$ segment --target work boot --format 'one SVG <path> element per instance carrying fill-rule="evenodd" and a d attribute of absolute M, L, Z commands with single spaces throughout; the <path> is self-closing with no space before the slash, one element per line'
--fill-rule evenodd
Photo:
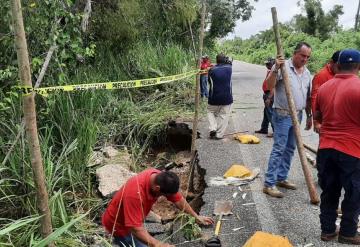
<path fill-rule="evenodd" d="M 267 194 L 273 197 L 280 198 L 284 197 L 284 194 L 278 190 L 276 186 L 268 187 L 265 186 L 263 189 L 263 193 Z"/>
<path fill-rule="evenodd" d="M 321 240 L 323 241 L 327 241 L 325 242 L 333 240 L 337 237 L 337 234 L 338 236 L 337 232 L 333 232 L 335 233 L 325 234 L 327 233 L 321 233 Z"/>
<path fill-rule="evenodd" d="M 293 183 L 288 182 L 290 181 L 285 180 L 283 181 L 278 181 L 276 185 L 280 187 L 281 187 L 292 190 L 296 190 L 297 188 L 295 184 Z"/>
<path fill-rule="evenodd" d="M 340 235 L 339 234 L 338 241 L 339 243 L 355 245 L 360 245 L 360 236 L 358 232 L 354 237 L 347 237 Z"/>
<path fill-rule="evenodd" d="M 268 134 L 268 131 L 267 130 L 259 129 L 261 130 L 256 130 L 255 133 L 262 134 Z"/>

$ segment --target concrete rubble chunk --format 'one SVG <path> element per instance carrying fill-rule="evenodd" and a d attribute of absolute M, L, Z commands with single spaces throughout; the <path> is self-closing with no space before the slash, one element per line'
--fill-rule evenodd
<path fill-rule="evenodd" d="M 157 223 L 162 223 L 161 218 L 162 217 L 152 211 L 150 211 L 145 220 L 146 222 Z"/>
<path fill-rule="evenodd" d="M 174 162 L 175 160 L 175 162 L 178 166 L 183 165 L 187 165 L 185 164 L 190 163 L 191 159 L 191 152 L 189 151 L 181 151 L 177 153 Z"/>
<path fill-rule="evenodd" d="M 96 152 L 93 152 L 89 160 L 89 162 L 87 166 L 88 167 L 98 166 L 99 165 L 103 163 L 104 159 L 104 157 L 102 153 L 98 151 L 94 151 Z"/>
<path fill-rule="evenodd" d="M 108 164 L 97 169 L 96 172 L 96 176 L 99 183 L 99 187 L 98 188 L 101 194 L 105 197 L 109 197 L 121 187 L 128 179 L 136 174 L 123 167 L 122 165 L 118 164 Z"/>
<path fill-rule="evenodd" d="M 113 147 L 111 146 L 107 146 L 103 148 L 103 155 L 107 158 L 111 158 L 117 156 L 117 154 L 120 152 Z"/>

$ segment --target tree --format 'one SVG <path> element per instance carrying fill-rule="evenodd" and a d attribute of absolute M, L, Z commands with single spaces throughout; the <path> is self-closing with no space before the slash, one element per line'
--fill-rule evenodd
<path fill-rule="evenodd" d="M 252 12 L 254 8 L 248 0 L 208 0 L 209 8 L 209 15 L 210 27 L 208 35 L 208 38 L 212 39 L 217 38 L 225 37 L 229 32 L 232 32 L 236 24 L 236 21 L 240 19 L 240 20 L 244 21 L 250 19 Z"/>
<path fill-rule="evenodd" d="M 313 36 L 318 37 L 322 40 L 327 39 L 333 33 L 337 32 L 341 28 L 338 24 L 339 16 L 343 14 L 343 6 L 339 5 L 334 5 L 333 9 L 326 14 L 322 8 L 321 0 L 303 0 L 303 6 L 300 0 L 297 4 L 305 10 L 306 16 L 301 14 L 295 15 L 292 21 L 293 26 L 296 31 L 300 31 Z"/>

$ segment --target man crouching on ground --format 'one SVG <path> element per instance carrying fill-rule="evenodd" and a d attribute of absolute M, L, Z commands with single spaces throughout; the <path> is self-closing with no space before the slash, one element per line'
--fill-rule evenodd
<path fill-rule="evenodd" d="M 173 245 L 161 242 L 150 235 L 143 225 L 146 217 L 154 204 L 160 196 L 165 196 L 168 200 L 172 202 L 181 210 L 196 218 L 197 223 L 205 225 L 209 225 L 214 223 L 213 218 L 198 215 L 190 206 L 179 191 L 179 178 L 175 173 L 167 171 L 160 171 L 156 169 L 150 168 L 129 179 L 120 189 L 115 195 L 109 204 L 102 218 L 102 223 L 108 232 L 114 236 L 114 243 L 120 246 L 147 247 L 145 246 L 156 247 L 172 247 Z"/>

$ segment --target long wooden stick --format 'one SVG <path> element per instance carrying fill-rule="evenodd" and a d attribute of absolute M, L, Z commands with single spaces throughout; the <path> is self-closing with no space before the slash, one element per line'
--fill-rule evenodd
<path fill-rule="evenodd" d="M 196 79 L 195 100 L 195 109 L 193 122 L 192 133 L 191 152 L 194 152 L 195 148 L 195 144 L 197 136 L 198 117 L 199 113 L 200 93 L 200 76 L 201 75 L 197 74 Z M 204 31 L 205 23 L 206 4 L 206 0 L 202 0 L 202 5 L 201 24 L 200 31 L 199 44 L 198 63 L 198 67 L 200 70 L 201 63 L 201 59 L 203 48 Z"/>
<path fill-rule="evenodd" d="M 284 82 L 285 90 L 291 116 L 295 134 L 297 147 L 305 179 L 308 189 L 310 197 L 310 202 L 313 204 L 318 204 L 320 201 L 313 180 L 312 175 L 309 169 L 306 157 L 300 130 L 300 126 L 297 117 L 296 109 L 291 90 L 289 77 L 286 68 L 282 64 L 281 71 Z M 278 56 L 284 56 L 284 54 L 278 27 L 278 22 L 276 8 L 272 7 L 271 9 L 273 21 L 273 26 L 274 30 Z"/>
<path fill-rule="evenodd" d="M 317 154 L 317 150 L 313 147 L 305 143 L 303 143 L 304 147 L 315 154 Z"/>
<path fill-rule="evenodd" d="M 38 211 L 41 216 L 41 235 L 45 238 L 52 233 L 51 215 L 49 207 L 49 200 L 45 181 L 45 177 L 38 135 L 34 94 L 23 96 L 23 109 L 25 122 L 25 126 L 29 148 L 32 168 L 34 181 L 36 190 Z M 14 26 L 15 36 L 15 40 L 19 69 L 20 80 L 22 85 L 32 87 L 30 67 L 28 51 L 25 35 L 21 4 L 20 0 L 12 0 L 12 15 Z M 53 244 L 49 244 L 49 246 L 54 246 Z"/>

